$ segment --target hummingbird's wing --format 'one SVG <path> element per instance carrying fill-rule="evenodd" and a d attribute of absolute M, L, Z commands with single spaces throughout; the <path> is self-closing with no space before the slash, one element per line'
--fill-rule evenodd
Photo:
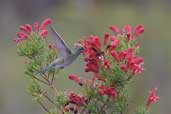
<path fill-rule="evenodd" d="M 65 58 L 69 55 L 73 53 L 71 51 L 65 42 L 62 38 L 55 30 L 51 25 L 50 28 L 54 36 L 55 41 L 55 45 L 58 50 L 58 51 L 60 55 L 61 56 Z"/>

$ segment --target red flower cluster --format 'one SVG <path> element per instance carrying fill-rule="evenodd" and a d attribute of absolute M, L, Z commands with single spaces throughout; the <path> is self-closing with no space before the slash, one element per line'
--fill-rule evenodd
<path fill-rule="evenodd" d="M 86 56 L 85 61 L 86 63 L 85 72 L 91 72 L 98 73 L 99 69 L 99 63 L 102 63 L 102 66 L 106 68 L 106 69 L 110 69 L 110 62 L 109 60 L 105 60 L 104 57 L 109 55 L 104 55 L 104 52 L 101 51 L 106 49 L 101 49 L 107 47 L 107 52 L 109 52 L 116 62 L 120 64 L 120 68 L 126 72 L 131 71 L 132 74 L 141 73 L 143 70 L 143 60 L 141 57 L 137 57 L 135 54 L 134 50 L 138 45 L 139 44 L 135 43 L 135 46 L 131 48 L 129 48 L 125 50 L 116 50 L 117 47 L 121 45 L 120 42 L 120 40 L 126 41 L 127 44 L 124 45 L 128 45 L 129 41 L 133 40 L 135 38 L 145 31 L 142 25 L 138 25 L 136 26 L 134 31 L 132 31 L 132 27 L 130 25 L 126 25 L 123 27 L 121 33 L 119 30 L 116 26 L 113 25 L 109 27 L 116 35 L 110 35 L 109 33 L 105 33 L 103 42 L 104 46 L 102 48 L 101 44 L 100 39 L 98 36 L 94 36 L 92 35 L 87 39 L 83 38 L 83 42 L 84 50 L 83 54 L 87 55 Z M 118 39 L 117 36 L 120 35 L 125 35 L 125 39 Z M 110 43 L 108 43 L 109 39 L 110 39 Z"/>
<path fill-rule="evenodd" d="M 38 33 L 41 37 L 43 39 L 45 39 L 47 35 L 48 32 L 49 31 L 44 28 L 52 23 L 52 21 L 49 17 L 48 19 L 46 19 L 42 22 L 40 26 L 39 26 L 37 22 L 34 23 L 34 29 L 30 24 L 26 24 L 19 27 L 20 30 L 17 34 L 18 38 L 14 39 L 14 40 L 17 44 L 24 40 L 28 39 L 32 32 L 34 32 Z"/>
<path fill-rule="evenodd" d="M 117 93 L 114 87 L 110 86 L 111 87 L 107 87 L 103 85 L 102 84 L 99 88 L 99 89 L 98 93 L 103 96 L 104 95 L 109 95 L 111 97 L 116 97 Z"/>
<path fill-rule="evenodd" d="M 69 101 L 74 104 L 78 106 L 82 105 L 82 103 L 83 105 L 85 101 L 83 96 L 78 95 L 72 92 L 70 93 L 69 94 Z"/>
<path fill-rule="evenodd" d="M 140 24 L 138 24 L 135 28 L 134 32 L 132 29 L 132 26 L 131 25 L 127 25 L 123 26 L 121 33 L 126 35 L 126 40 L 129 41 L 137 37 L 144 32 L 144 29 L 142 25 Z M 118 28 L 116 27 L 118 26 L 112 25 L 108 27 L 110 28 L 108 29 L 111 29 L 115 34 L 119 34 L 120 33 Z"/>
<path fill-rule="evenodd" d="M 107 70 L 111 70 L 112 69 L 114 64 L 117 64 L 120 69 L 127 73 L 135 74 L 140 73 L 143 71 L 143 58 L 136 55 L 135 51 L 138 46 L 138 42 L 135 42 L 135 38 L 139 36 L 140 34 L 144 32 L 144 29 L 142 25 L 137 25 L 133 32 L 132 26 L 128 25 L 123 26 L 122 31 L 118 31 L 120 30 L 115 26 L 113 25 L 108 28 L 111 30 L 116 34 L 112 35 L 108 34 L 110 33 L 105 33 L 103 39 L 103 45 L 101 44 L 100 37 L 91 35 L 88 39 L 84 38 L 83 39 L 82 43 L 84 48 L 84 52 L 83 53 L 86 57 L 84 60 L 86 64 L 85 71 L 86 72 L 92 72 L 93 74 L 91 80 L 91 84 L 94 85 L 95 79 L 103 81 L 101 82 L 106 82 L 106 78 L 101 76 L 100 75 L 99 70 L 101 67 Z M 102 95 L 116 96 L 116 92 L 114 88 L 115 87 L 107 87 L 102 84 L 97 84 L 99 88 L 99 94 Z"/>
<path fill-rule="evenodd" d="M 96 73 L 100 70 L 99 69 L 98 63 L 101 61 L 99 61 L 100 59 L 99 58 L 101 57 L 100 53 L 97 53 L 101 51 L 101 47 L 100 38 L 98 36 L 94 36 L 92 35 L 88 38 L 90 39 L 87 39 L 83 38 L 83 44 L 84 50 L 83 55 L 84 53 L 87 57 L 85 59 L 86 64 L 85 71 L 86 72 L 92 72 Z"/>
<path fill-rule="evenodd" d="M 148 107 L 152 104 L 150 103 L 156 102 L 159 98 L 160 97 L 156 95 L 157 88 L 152 89 L 149 93 L 149 95 L 147 99 L 146 106 L 147 107 Z"/>
<path fill-rule="evenodd" d="M 143 59 L 142 57 L 138 57 L 133 53 L 134 49 L 133 48 L 129 48 L 129 49 L 121 51 L 118 55 L 119 55 L 119 59 L 125 61 L 124 63 L 126 64 L 121 64 L 120 67 L 123 71 L 127 72 L 131 72 L 133 74 L 141 73 L 143 70 Z"/>

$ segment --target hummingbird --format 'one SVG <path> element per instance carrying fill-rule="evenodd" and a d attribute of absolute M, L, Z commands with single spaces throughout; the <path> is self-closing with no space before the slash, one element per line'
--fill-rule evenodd
<path fill-rule="evenodd" d="M 42 74 L 52 69 L 63 69 L 63 68 L 68 66 L 74 62 L 72 61 L 75 61 L 78 56 L 82 53 L 84 49 L 82 45 L 80 43 L 76 43 L 74 46 L 75 49 L 72 51 L 65 42 L 62 38 L 59 33 L 55 31 L 55 29 L 51 26 L 50 25 L 50 29 L 52 32 L 54 37 L 55 43 L 55 47 L 57 48 L 59 55 L 59 57 L 57 58 L 48 65 L 47 67 L 43 68 L 35 73 L 36 74 L 42 73 L 40 74 Z"/>

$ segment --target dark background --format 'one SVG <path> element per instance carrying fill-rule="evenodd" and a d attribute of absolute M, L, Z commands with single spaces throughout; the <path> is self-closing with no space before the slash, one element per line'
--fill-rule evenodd
<path fill-rule="evenodd" d="M 32 102 L 30 95 L 28 95 L 25 88 L 28 83 L 28 78 L 24 73 L 24 63 L 25 59 L 17 56 L 16 51 L 16 46 L 11 40 L 17 36 L 15 35 L 18 30 L 19 25 L 27 23 L 32 23 L 36 21 L 40 22 L 46 18 L 49 17 L 53 19 L 53 24 L 57 30 L 64 38 L 70 46 L 77 40 L 81 38 L 82 36 L 92 34 L 102 36 L 105 31 L 108 31 L 107 27 L 111 24 L 115 24 L 121 28 L 125 24 L 130 24 L 134 26 L 139 23 L 143 24 L 145 28 L 145 32 L 139 39 L 141 47 L 141 53 L 145 60 L 145 71 L 141 76 L 136 76 L 134 81 L 132 81 L 129 88 L 132 107 L 140 103 L 144 104 L 148 94 L 148 90 L 154 87 L 158 87 L 158 93 L 160 97 L 159 103 L 153 104 L 151 110 L 152 114 L 171 114 L 171 98 L 170 100 L 171 92 L 171 69 L 170 71 L 171 65 L 170 61 L 171 55 L 170 49 L 171 33 L 171 0 L 165 0 L 160 1 L 154 0 L 4 0 L 0 0 L 0 114 L 42 114 L 44 113 L 39 106 Z M 76 62 L 69 67 L 61 71 L 56 81 L 58 88 L 64 89 L 75 88 L 77 87 L 67 79 L 68 74 L 74 73 L 82 75 L 83 70 L 82 56 Z"/>

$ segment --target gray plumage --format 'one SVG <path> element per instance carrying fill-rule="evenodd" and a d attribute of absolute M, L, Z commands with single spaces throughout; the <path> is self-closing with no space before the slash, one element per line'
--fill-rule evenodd
<path fill-rule="evenodd" d="M 61 69 L 71 64 L 72 64 L 72 63 L 82 52 L 84 50 L 82 46 L 78 45 L 75 46 L 75 50 L 72 52 L 67 45 L 60 35 L 58 34 L 52 26 L 50 26 L 50 30 L 51 30 L 55 39 L 55 45 L 57 49 L 59 54 L 59 58 L 56 59 L 52 62 L 46 67 L 42 69 L 37 72 L 36 73 L 36 74 L 43 73 L 44 73 L 49 70 L 54 69 Z"/>

